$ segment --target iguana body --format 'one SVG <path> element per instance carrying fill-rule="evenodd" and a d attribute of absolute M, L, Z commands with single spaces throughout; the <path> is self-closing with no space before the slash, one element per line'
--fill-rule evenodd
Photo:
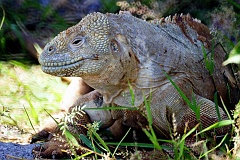
<path fill-rule="evenodd" d="M 118 127 L 116 134 L 118 136 L 117 132 L 121 130 L 122 126 L 127 126 L 135 128 L 145 127 L 147 122 L 143 115 L 145 115 L 144 96 L 150 101 L 153 125 L 158 136 L 169 137 L 173 123 L 172 120 L 173 113 L 176 120 L 177 132 L 181 134 L 186 127 L 193 128 L 198 122 L 194 112 L 190 108 L 170 82 L 166 74 L 176 83 L 190 101 L 195 102 L 200 108 L 202 126 L 204 128 L 218 121 L 214 100 L 214 93 L 217 91 L 227 105 L 231 104 L 233 99 L 228 99 L 231 95 L 237 93 L 236 83 L 231 71 L 228 68 L 221 65 L 225 58 L 225 54 L 220 46 L 212 47 L 212 38 L 207 27 L 189 16 L 178 16 L 170 17 L 160 20 L 155 20 L 150 23 L 136 18 L 126 12 L 122 12 L 119 14 L 108 14 L 94 13 L 87 16 L 76 25 L 62 32 L 50 42 L 46 46 L 40 57 L 39 61 L 44 72 L 57 76 L 70 76 L 81 77 L 85 83 L 95 90 L 81 97 L 76 101 L 74 106 L 98 107 L 113 106 L 138 107 L 139 111 L 120 111 L 102 110 L 98 111 L 86 110 L 91 121 L 97 120 L 102 122 L 102 127 L 109 127 L 113 126 Z M 211 76 L 206 68 L 203 51 L 203 47 L 207 53 L 214 49 L 214 74 Z M 216 129 L 216 134 L 223 134 L 228 131 L 227 127 L 222 129 Z M 220 107 L 219 109 L 220 115 L 222 119 L 227 119 L 226 115 Z M 134 93 L 135 100 L 132 102 L 130 91 L 130 85 Z M 206 57 L 210 58 L 211 54 Z"/>

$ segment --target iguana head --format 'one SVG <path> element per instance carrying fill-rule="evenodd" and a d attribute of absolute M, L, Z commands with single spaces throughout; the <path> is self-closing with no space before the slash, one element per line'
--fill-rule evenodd
<path fill-rule="evenodd" d="M 46 73 L 57 76 L 71 76 L 82 77 L 87 84 L 94 88 L 99 90 L 103 94 L 113 95 L 110 92 L 120 93 L 120 91 L 128 82 L 135 78 L 137 74 L 133 74 L 132 70 L 136 70 L 137 60 L 133 53 L 127 40 L 123 35 L 112 32 L 111 27 L 112 29 L 109 19 L 109 15 L 98 13 L 92 13 L 84 18 L 76 25 L 62 32 L 46 45 L 43 52 L 40 56 L 39 61 L 42 66 L 42 70 Z"/>
<path fill-rule="evenodd" d="M 46 45 L 43 52 L 40 56 L 39 61 L 42 66 L 42 70 L 47 73 L 52 75 L 59 76 L 83 76 L 86 74 L 98 74 L 108 64 L 110 53 L 109 29 L 110 29 L 108 20 L 106 16 L 102 14 L 98 13 L 94 13 L 87 16 L 81 21 L 76 25 L 62 32 Z"/>

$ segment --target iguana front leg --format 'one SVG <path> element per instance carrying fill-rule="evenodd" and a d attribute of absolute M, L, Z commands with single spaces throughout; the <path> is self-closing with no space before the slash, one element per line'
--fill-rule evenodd
<path fill-rule="evenodd" d="M 81 111 L 81 107 L 85 105 L 90 108 L 93 107 L 97 107 L 97 103 L 93 103 L 96 102 L 97 98 L 98 100 L 100 95 L 97 91 L 93 91 L 80 97 L 76 103 L 71 107 L 70 106 L 69 111 L 66 117 L 68 117 L 72 116 L 72 118 L 65 118 L 67 126 L 66 125 L 66 129 L 70 131 L 70 132 L 78 135 L 81 134 L 85 134 L 86 136 L 87 130 L 85 126 L 86 124 L 91 123 L 91 121 L 86 113 L 82 112 L 80 114 L 76 113 L 78 112 L 78 108 L 80 108 L 79 112 Z M 35 157 L 57 158 L 61 158 L 68 155 L 65 151 L 70 149 L 68 148 L 70 148 L 64 136 L 60 130 L 59 127 L 56 127 L 54 132 L 54 136 L 52 136 L 50 140 L 42 145 L 44 146 L 34 148 L 33 151 Z M 42 134 L 47 133 L 43 130 L 36 135 L 35 136 L 37 137 Z M 76 150 L 80 152 L 82 151 L 80 150 Z"/>
<path fill-rule="evenodd" d="M 68 112 L 69 108 L 74 105 L 74 104 L 77 100 L 77 99 L 86 94 L 94 90 L 91 87 L 85 83 L 81 77 L 70 77 L 71 79 L 71 81 L 69 85 L 60 104 L 60 108 L 62 112 L 63 111 Z"/>
<path fill-rule="evenodd" d="M 141 130 L 141 127 L 145 127 L 147 125 L 147 121 L 138 111 L 124 110 L 94 110 L 94 108 L 100 108 L 109 106 L 103 102 L 102 95 L 95 90 L 82 96 L 78 99 L 72 107 L 71 106 L 67 115 L 74 115 L 72 120 L 67 121 L 67 129 L 72 133 L 77 135 L 82 134 L 87 134 L 86 124 L 91 123 L 95 121 L 101 121 L 101 128 L 105 128 L 109 127 L 113 135 L 117 138 L 122 138 L 126 132 L 128 127 L 132 127 L 135 129 Z M 50 158 L 55 157 L 62 157 L 68 155 L 62 150 L 68 150 L 69 146 L 59 130 L 58 128 L 55 132 L 55 134 L 50 141 L 45 143 L 42 147 L 38 147 L 34 149 L 35 156 L 46 157 Z M 86 114 L 82 114 L 83 109 Z M 80 154 L 82 150 L 77 150 Z M 80 111 L 80 114 L 76 113 Z M 82 143 L 79 141 L 80 145 Z"/>

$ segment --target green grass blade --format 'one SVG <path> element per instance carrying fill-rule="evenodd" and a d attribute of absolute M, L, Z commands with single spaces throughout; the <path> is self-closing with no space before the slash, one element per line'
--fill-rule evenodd
<path fill-rule="evenodd" d="M 148 130 L 144 128 L 142 129 L 147 136 L 153 144 L 155 146 L 153 147 L 159 150 L 161 150 L 161 148 L 158 142 L 156 137 L 152 135 L 151 135 L 149 131 L 146 131 Z"/>
<path fill-rule="evenodd" d="M 131 128 L 130 127 L 124 136 L 118 144 L 115 149 L 113 153 L 114 156 L 116 152 L 122 142 L 128 134 L 130 132 Z"/>
<path fill-rule="evenodd" d="M 38 55 L 40 55 L 43 51 L 43 50 L 39 45 L 38 43 L 35 43 L 33 44 L 35 49 L 36 50 Z"/>
<path fill-rule="evenodd" d="M 199 124 L 198 124 L 188 132 L 182 136 L 180 143 L 183 143 L 181 142 L 186 140 L 185 139 L 189 136 L 198 128 Z"/>
<path fill-rule="evenodd" d="M 33 129 L 35 133 L 37 133 L 33 125 L 28 113 L 25 107 L 23 106 L 26 114 L 30 123 L 30 124 Z"/>
<path fill-rule="evenodd" d="M 200 110 L 200 106 L 197 105 L 197 102 L 195 97 L 193 93 L 192 96 L 192 103 L 191 103 L 194 107 L 196 109 L 195 112 L 196 117 L 198 121 L 199 123 L 201 119 Z M 200 127 L 201 129 L 201 125 L 200 123 Z"/>
<path fill-rule="evenodd" d="M 9 63 L 15 66 L 20 67 L 25 70 L 29 68 L 29 66 L 23 63 L 19 62 L 15 60 L 11 60 L 10 62 L 9 60 Z"/>
<path fill-rule="evenodd" d="M 87 156 L 93 153 L 93 152 L 90 151 L 81 155 L 82 155 L 77 157 L 77 159 L 85 159 L 86 157 Z M 84 158 L 85 157 L 85 158 Z M 74 159 L 75 160 L 75 159 Z"/>
<path fill-rule="evenodd" d="M 147 113 L 147 118 L 149 125 L 152 125 L 153 122 L 152 117 L 150 105 L 145 96 L 144 97 L 144 102 L 146 107 Z"/>
<path fill-rule="evenodd" d="M 185 139 L 182 139 L 179 144 L 178 147 L 179 148 L 178 159 L 182 159 L 180 158 L 182 157 L 184 152 L 182 151 L 184 151 Z"/>
<path fill-rule="evenodd" d="M 92 145 L 93 151 L 96 153 L 96 148 L 94 142 L 95 141 L 98 146 L 101 146 L 99 147 L 103 149 L 101 145 L 97 142 L 95 140 L 93 137 L 94 136 L 89 135 L 89 136 L 91 140 L 91 142 L 90 142 Z M 92 128 L 91 129 L 95 131 L 98 130 L 98 126 L 96 129 L 93 125 L 90 127 L 94 127 Z M 98 159 L 97 155 L 95 154 L 94 157 L 95 155 L 95 159 Z M 90 133 L 91 135 L 91 132 L 87 132 Z"/>
<path fill-rule="evenodd" d="M 199 157 L 200 160 L 202 158 L 217 148 L 221 146 L 221 145 L 225 140 L 228 134 L 226 134 L 223 138 L 220 143 L 210 150 L 209 150 Z"/>
<path fill-rule="evenodd" d="M 129 146 L 132 147 L 130 146 L 135 147 L 137 146 L 138 147 L 148 148 L 152 148 L 153 150 L 154 146 L 153 144 L 143 143 L 134 143 L 122 142 L 120 145 L 119 142 L 106 142 L 107 145 L 111 145 L 118 146 L 116 145 L 123 146 Z"/>
<path fill-rule="evenodd" d="M 202 45 L 203 57 L 204 57 L 205 65 L 209 72 L 211 76 L 212 76 L 212 75 L 214 71 L 214 60 L 213 62 L 214 54 L 214 45 L 212 45 L 211 55 L 210 58 L 208 58 L 205 47 Z"/>
<path fill-rule="evenodd" d="M 31 115 L 33 118 L 35 123 L 38 124 L 39 124 L 39 119 L 38 114 L 35 109 L 31 101 L 28 93 L 24 96 L 26 96 L 26 100 L 27 100 L 31 110 Z"/>
<path fill-rule="evenodd" d="M 172 140 L 164 139 L 158 139 L 159 142 L 172 143 L 174 142 Z"/>
<path fill-rule="evenodd" d="M 96 133 L 97 132 L 93 130 L 91 131 L 93 134 L 97 139 L 109 153 L 113 156 L 112 152 L 110 150 L 107 145 L 104 141 L 99 135 L 100 134 Z"/>
<path fill-rule="evenodd" d="M 45 109 L 43 110 L 57 123 L 55 124 L 59 124 L 57 120 Z"/>
<path fill-rule="evenodd" d="M 144 96 L 144 103 L 146 107 L 147 114 L 147 118 L 149 125 L 150 132 L 146 129 L 144 128 L 142 129 L 144 132 L 149 138 L 154 145 L 155 148 L 159 150 L 161 150 L 161 148 L 159 144 L 155 133 L 152 127 L 153 121 L 151 112 L 150 101 L 146 99 L 146 96 Z M 150 100 L 151 98 L 151 94 L 149 98 Z"/>
<path fill-rule="evenodd" d="M 86 146 L 87 144 L 87 147 L 91 148 L 91 149 L 96 151 L 94 152 L 101 153 L 101 151 L 96 147 L 92 145 L 92 143 L 85 135 L 81 134 L 79 135 L 81 136 L 79 136 L 82 141 Z"/>
<path fill-rule="evenodd" d="M 130 82 L 128 82 L 130 95 L 131 95 L 131 103 L 133 107 L 135 104 L 135 97 L 132 86 L 131 86 Z"/>
<path fill-rule="evenodd" d="M 220 99 L 224 109 L 228 117 L 228 119 L 232 120 L 231 116 L 228 111 L 227 107 L 225 105 L 221 96 L 220 95 Z"/>
<path fill-rule="evenodd" d="M 208 127 L 204 129 L 195 135 L 198 135 L 204 132 L 214 129 L 219 128 L 225 126 L 234 124 L 234 120 L 224 120 L 217 122 Z"/>
<path fill-rule="evenodd" d="M 232 3 L 236 8 L 240 9 L 240 4 L 235 1 L 231 0 L 228 0 L 228 2 Z"/>
<path fill-rule="evenodd" d="M 3 24 L 5 20 L 5 11 L 2 5 L 1 6 L 3 12 L 3 16 L 0 24 L 0 31 L 2 28 Z"/>
<path fill-rule="evenodd" d="M 219 109 L 218 102 L 217 92 L 215 92 L 214 95 L 214 101 L 217 114 L 219 122 L 220 121 L 222 120 Z"/>
<path fill-rule="evenodd" d="M 196 110 L 196 108 L 186 96 L 181 90 L 170 77 L 164 70 L 163 72 L 168 79 L 175 88 L 179 93 L 180 95 L 187 104 L 194 112 L 194 113 L 198 112 Z"/>
<path fill-rule="evenodd" d="M 204 155 L 205 160 L 209 160 L 209 158 L 208 159 L 209 156 L 208 155 L 207 151 L 208 152 L 208 149 L 206 143 L 207 143 L 206 140 L 203 144 L 203 152 L 206 153 L 207 153 L 207 154 Z"/>
<path fill-rule="evenodd" d="M 124 110 L 138 110 L 138 108 L 136 107 L 126 107 L 123 106 L 119 107 L 109 107 L 95 108 L 90 108 L 84 107 L 81 109 L 86 110 L 121 110 L 119 109 Z"/>

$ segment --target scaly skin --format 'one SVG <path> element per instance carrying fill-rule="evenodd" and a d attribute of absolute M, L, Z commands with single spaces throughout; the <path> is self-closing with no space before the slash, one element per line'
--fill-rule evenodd
<path fill-rule="evenodd" d="M 102 121 L 102 128 L 114 126 L 117 128 L 117 132 L 112 129 L 113 133 L 120 138 L 124 132 L 118 133 L 123 130 L 124 126 L 134 127 L 138 129 L 147 125 L 147 122 L 143 115 L 145 114 L 144 97 L 150 100 L 153 125 L 158 136 L 169 138 L 172 125 L 172 115 L 175 115 L 177 130 L 178 133 L 182 134 L 185 128 L 191 129 L 198 123 L 196 116 L 169 81 L 165 76 L 164 72 L 168 74 L 184 93 L 190 101 L 195 100 L 200 109 L 202 127 L 205 128 L 218 121 L 218 118 L 213 100 L 214 93 L 218 91 L 219 95 L 223 98 L 226 105 L 233 105 L 239 98 L 238 89 L 234 78 L 230 69 L 222 66 L 225 56 L 223 49 L 219 46 L 214 47 L 214 72 L 211 76 L 206 68 L 203 53 L 203 47 L 208 53 L 212 48 L 212 38 L 207 27 L 188 15 L 184 16 L 176 16 L 150 22 L 151 23 L 135 18 L 125 11 L 118 14 L 108 14 L 94 13 L 87 16 L 76 25 L 62 32 L 47 44 L 39 60 L 43 71 L 49 74 L 57 76 L 70 76 L 81 77 L 85 83 L 95 90 L 87 93 L 84 98 L 80 97 L 73 106 L 101 107 L 110 106 L 121 106 L 136 107 L 140 110 L 134 111 L 86 110 L 91 122 L 96 121 Z M 215 130 L 216 135 L 221 135 L 228 132 L 229 126 Z M 135 96 L 134 104 L 132 106 L 129 84 L 131 85 Z M 220 115 L 222 119 L 228 119 L 223 110 L 219 108 Z M 234 98 L 228 100 L 229 96 Z"/>

